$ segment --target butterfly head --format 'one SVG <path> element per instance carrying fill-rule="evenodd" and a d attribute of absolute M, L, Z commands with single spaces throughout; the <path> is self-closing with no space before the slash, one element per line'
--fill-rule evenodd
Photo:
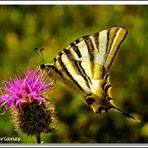
<path fill-rule="evenodd" d="M 43 54 L 44 48 L 40 49 L 40 50 L 37 48 L 34 49 L 34 50 L 37 54 L 41 60 L 41 63 L 39 67 L 40 70 L 45 71 L 48 73 L 49 71 L 49 65 L 51 64 L 47 65 L 49 64 L 44 64 L 44 55 Z"/>
<path fill-rule="evenodd" d="M 46 65 L 42 63 L 39 67 L 40 67 L 41 70 L 44 70 L 46 67 Z"/>
<path fill-rule="evenodd" d="M 41 64 L 40 64 L 39 68 L 42 70 L 47 72 L 52 71 L 53 68 L 54 70 L 54 65 L 49 63 L 45 64 L 43 63 Z"/>
<path fill-rule="evenodd" d="M 53 69 L 55 68 L 53 64 L 47 64 L 49 63 L 45 64 L 42 63 L 42 65 L 41 63 L 39 67 L 43 72 L 44 73 L 48 75 L 50 79 L 55 80 L 57 79 L 57 74 L 55 70 Z"/>
<path fill-rule="evenodd" d="M 45 64 L 44 63 L 40 64 L 39 68 L 44 72 L 48 73 L 48 75 L 50 71 L 50 67 L 49 64 Z"/>

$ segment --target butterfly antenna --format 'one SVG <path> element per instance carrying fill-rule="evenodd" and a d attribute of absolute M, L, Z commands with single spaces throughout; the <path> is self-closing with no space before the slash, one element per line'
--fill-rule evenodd
<path fill-rule="evenodd" d="M 41 60 L 41 63 L 44 63 L 44 59 L 43 52 L 44 49 L 43 48 L 41 49 L 40 50 L 40 54 L 38 51 L 39 49 L 37 48 L 36 48 L 33 50 L 37 53 Z"/>
<path fill-rule="evenodd" d="M 44 64 L 44 57 L 42 51 L 45 49 L 42 48 L 41 50 L 40 48 L 40 53 L 38 48 L 36 48 L 33 50 L 37 53 L 41 60 L 41 65 Z M 40 67 L 37 73 L 37 76 L 40 72 L 41 68 Z"/>
<path fill-rule="evenodd" d="M 40 50 L 42 62 L 43 64 L 44 62 L 44 57 L 43 52 L 44 48 L 40 49 Z"/>
<path fill-rule="evenodd" d="M 125 116 L 132 119 L 137 121 L 140 122 L 141 122 L 141 121 L 133 117 L 133 116 L 126 112 L 115 106 L 113 106 L 114 110 L 115 108 L 117 112 L 118 111 Z"/>

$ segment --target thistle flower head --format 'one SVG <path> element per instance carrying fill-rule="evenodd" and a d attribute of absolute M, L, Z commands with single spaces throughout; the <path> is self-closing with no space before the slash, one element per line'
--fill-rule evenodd
<path fill-rule="evenodd" d="M 38 101 L 40 105 L 44 100 L 48 99 L 44 96 L 45 94 L 45 90 L 49 89 L 52 85 L 52 83 L 47 83 L 44 81 L 43 80 L 43 73 L 40 73 L 40 75 L 37 75 L 38 71 L 38 69 L 32 70 L 31 71 L 29 67 L 26 72 L 23 79 L 19 76 L 14 79 L 10 82 L 6 81 L 6 80 L 2 82 L 4 82 L 4 86 L 5 94 L 4 92 L 1 96 L 0 94 L 0 100 L 1 106 L 4 106 L 6 110 L 12 107 L 16 107 L 16 108 L 20 109 L 22 105 L 28 102 L 32 102 L 34 100 Z"/>
<path fill-rule="evenodd" d="M 24 78 L 22 78 L 19 76 L 13 79 L 9 82 L 5 80 L 4 83 L 4 87 L 5 93 L 0 94 L 0 100 L 1 106 L 5 107 L 4 113 L 7 109 L 11 109 L 12 113 L 12 118 L 14 122 L 15 126 L 17 132 L 21 133 L 25 133 L 28 135 L 38 135 L 42 132 L 48 133 L 49 132 L 53 132 L 55 129 L 55 125 L 56 121 L 54 104 L 53 103 L 48 97 L 48 100 L 45 96 L 48 89 L 53 86 L 53 82 L 48 82 L 48 79 L 44 79 L 44 76 L 42 72 L 38 73 L 38 69 L 32 70 L 31 71 L 29 67 L 25 73 Z"/>

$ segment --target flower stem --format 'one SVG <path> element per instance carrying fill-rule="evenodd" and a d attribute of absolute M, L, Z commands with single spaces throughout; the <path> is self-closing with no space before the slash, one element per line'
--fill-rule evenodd
<path fill-rule="evenodd" d="M 41 143 L 41 137 L 39 132 L 37 135 L 36 133 L 36 137 L 37 143 Z"/>

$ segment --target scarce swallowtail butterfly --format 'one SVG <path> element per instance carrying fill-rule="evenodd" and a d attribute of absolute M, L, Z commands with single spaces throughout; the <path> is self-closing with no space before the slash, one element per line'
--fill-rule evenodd
<path fill-rule="evenodd" d="M 71 88 L 76 92 L 82 96 L 90 107 L 92 108 L 94 112 L 99 113 L 104 110 L 106 112 L 112 108 L 120 112 L 124 115 L 130 118 L 135 119 L 134 117 L 122 110 L 117 107 L 114 103 L 114 101 L 110 93 L 111 85 L 108 72 L 111 66 L 120 45 L 125 38 L 127 33 L 126 29 L 122 27 L 112 27 L 102 31 L 94 33 L 93 35 L 87 35 L 80 38 L 76 40 L 69 45 L 60 52 L 59 52 L 58 56 L 54 58 L 51 64 L 40 64 L 40 68 L 48 73 L 49 76 L 55 79 L 60 79 Z"/>

